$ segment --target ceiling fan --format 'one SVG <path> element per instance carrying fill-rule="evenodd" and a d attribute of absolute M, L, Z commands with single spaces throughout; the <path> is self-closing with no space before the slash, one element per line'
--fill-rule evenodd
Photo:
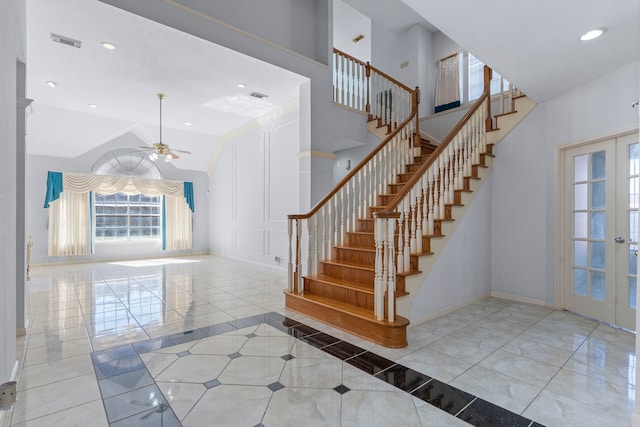
<path fill-rule="evenodd" d="M 164 144 L 162 141 L 162 101 L 164 97 L 164 94 L 160 93 L 157 96 L 159 100 L 160 118 L 160 138 L 158 143 L 154 143 L 151 147 L 143 146 L 138 146 L 144 151 L 151 151 L 149 158 L 154 161 L 160 158 L 162 158 L 167 162 L 174 159 L 178 159 L 180 156 L 175 153 L 191 154 L 191 152 L 185 150 L 171 149 L 168 144 Z"/>

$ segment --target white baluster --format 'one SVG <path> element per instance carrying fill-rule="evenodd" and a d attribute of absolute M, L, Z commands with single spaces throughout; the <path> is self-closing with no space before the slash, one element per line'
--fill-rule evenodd
<path fill-rule="evenodd" d="M 402 209 L 403 209 L 403 203 L 400 203 L 397 209 L 400 213 L 398 220 L 398 247 L 397 264 L 397 268 L 398 272 L 404 272 L 404 261 L 403 246 L 404 248 L 403 239 L 403 231 L 404 217 Z"/>
<path fill-rule="evenodd" d="M 411 250 L 410 245 L 410 234 L 409 230 L 410 224 L 410 217 L 409 219 L 410 211 L 410 205 L 408 197 L 403 200 L 404 220 L 405 227 L 404 229 L 405 233 L 404 240 L 404 246 L 403 250 L 404 254 L 403 260 L 404 262 L 403 271 L 407 272 L 410 271 L 410 254 Z"/>
<path fill-rule="evenodd" d="M 416 192 L 418 189 L 416 184 L 410 191 L 410 201 L 411 221 L 411 225 L 410 252 L 415 254 L 417 251 L 417 230 L 416 207 L 417 197 Z"/>
<path fill-rule="evenodd" d="M 385 219 L 379 218 L 374 218 L 374 236 L 376 252 L 375 263 L 374 301 L 374 310 L 377 320 L 381 321 L 384 319 L 383 280 L 383 267 L 384 225 Z"/>
<path fill-rule="evenodd" d="M 434 197 L 435 185 L 436 181 L 433 172 L 433 165 L 428 171 L 428 180 L 429 184 L 428 197 L 429 197 L 428 204 L 428 212 L 427 233 L 430 237 L 434 235 L 434 210 L 435 206 Z"/>
<path fill-rule="evenodd" d="M 302 279 L 302 268 L 301 245 L 301 231 L 302 227 L 301 220 L 296 220 L 295 230 L 296 236 L 296 272 L 298 289 L 297 290 L 298 293 L 303 294 L 304 292 L 304 287 Z"/>
<path fill-rule="evenodd" d="M 449 175 L 448 198 L 448 204 L 454 204 L 454 194 L 455 172 L 455 163 L 454 159 L 455 153 L 453 146 L 450 144 L 448 148 L 449 154 L 449 164 L 448 171 Z"/>
<path fill-rule="evenodd" d="M 445 203 L 444 199 L 445 189 L 445 182 L 446 178 L 445 178 L 444 155 L 443 151 L 439 157 L 439 182 L 438 205 L 439 209 L 436 216 L 436 219 L 444 219 L 445 209 Z"/>
<path fill-rule="evenodd" d="M 423 229 L 424 207 L 423 199 L 424 187 L 425 176 L 424 174 L 419 183 L 417 191 L 417 199 L 416 203 L 417 209 L 416 215 L 417 217 L 416 240 L 416 253 L 422 254 L 423 250 Z"/>
<path fill-rule="evenodd" d="M 386 244 L 387 242 L 386 252 L 390 254 L 388 258 L 388 265 L 387 272 L 388 276 L 387 283 L 388 307 L 388 322 L 395 322 L 395 302 L 396 280 L 396 269 L 394 263 L 394 243 L 395 221 L 394 217 L 387 220 L 387 235 Z"/>

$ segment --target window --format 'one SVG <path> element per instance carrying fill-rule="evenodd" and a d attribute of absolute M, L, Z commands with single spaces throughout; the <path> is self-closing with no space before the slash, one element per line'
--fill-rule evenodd
<path fill-rule="evenodd" d="M 107 194 L 95 193 L 95 200 L 96 223 L 95 232 L 96 241 L 125 240 L 157 239 L 161 238 L 161 196 L 150 197 L 141 194 L 129 195 L 123 193 Z"/>
<path fill-rule="evenodd" d="M 461 61 L 460 84 L 463 103 L 475 101 L 482 94 L 484 86 L 484 63 L 468 52 L 463 52 L 463 61 Z M 500 87 L 501 75 L 494 70 L 491 82 L 490 92 L 492 95 L 500 93 Z M 508 91 L 509 82 L 503 78 L 503 90 Z"/>

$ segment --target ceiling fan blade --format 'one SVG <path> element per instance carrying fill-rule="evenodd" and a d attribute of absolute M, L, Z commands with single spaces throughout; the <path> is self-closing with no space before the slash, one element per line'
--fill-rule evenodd
<path fill-rule="evenodd" d="M 155 150 L 155 148 L 146 146 L 138 146 L 138 148 L 144 151 L 145 150 L 149 151 L 150 150 Z"/>
<path fill-rule="evenodd" d="M 173 149 L 172 151 L 167 154 L 167 155 L 171 157 L 171 159 L 175 159 L 173 160 L 180 158 L 180 156 L 179 156 L 173 152 Z"/>
<path fill-rule="evenodd" d="M 193 154 L 189 151 L 176 149 L 171 149 L 172 152 L 177 152 L 187 154 Z"/>

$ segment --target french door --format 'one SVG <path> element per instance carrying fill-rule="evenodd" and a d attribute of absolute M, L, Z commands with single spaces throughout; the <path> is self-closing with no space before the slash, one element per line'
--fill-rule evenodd
<path fill-rule="evenodd" d="M 635 315 L 637 282 L 638 218 L 638 178 L 640 171 L 640 152 L 637 132 L 567 150 L 564 157 L 564 212 L 563 217 L 566 233 L 565 255 L 566 265 L 563 287 L 563 308 L 630 329 L 635 331 Z"/>

